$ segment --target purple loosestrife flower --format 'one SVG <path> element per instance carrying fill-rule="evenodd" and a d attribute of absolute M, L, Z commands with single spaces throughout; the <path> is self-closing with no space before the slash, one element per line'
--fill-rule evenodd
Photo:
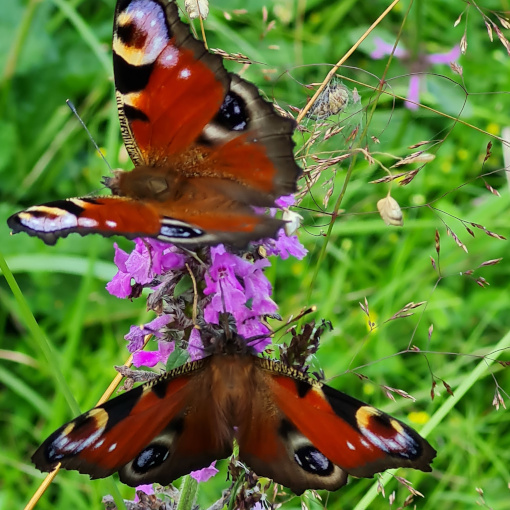
<path fill-rule="evenodd" d="M 413 58 L 410 52 L 398 46 L 394 52 L 394 56 L 410 67 L 411 73 L 407 95 L 407 99 L 404 104 L 408 109 L 415 110 L 419 108 L 418 104 L 420 101 L 420 88 L 424 87 L 426 83 L 426 77 L 425 73 L 430 65 L 439 64 L 448 64 L 458 59 L 461 53 L 460 48 L 457 44 L 451 51 L 444 53 L 440 53 L 426 54 L 420 53 Z M 379 37 L 375 37 L 374 41 L 376 45 L 376 49 L 370 53 L 371 58 L 376 59 L 381 59 L 392 53 L 393 45 L 386 42 Z"/>
<path fill-rule="evenodd" d="M 138 351 L 133 354 L 133 365 L 137 367 L 143 366 L 152 367 L 159 363 L 166 364 L 169 356 L 175 349 L 175 343 L 163 340 L 158 340 L 158 351 Z"/>
<path fill-rule="evenodd" d="M 204 349 L 202 340 L 199 329 L 193 328 L 190 334 L 188 342 L 188 348 L 187 348 L 191 361 L 194 361 L 203 357 L 204 355 Z"/>
<path fill-rule="evenodd" d="M 299 241 L 295 233 L 301 222 L 302 217 L 288 208 L 296 203 L 294 196 L 283 196 L 275 201 L 276 205 L 283 210 L 283 219 L 287 221 L 285 228 L 279 231 L 276 239 L 268 239 L 264 240 L 263 245 L 266 249 L 268 257 L 270 255 L 280 256 L 284 260 L 291 256 L 301 260 L 308 252 Z M 272 209 L 271 214 L 275 215 L 276 209 Z"/>
<path fill-rule="evenodd" d="M 270 330 L 265 321 L 265 316 L 277 313 L 278 307 L 271 297 L 272 287 L 264 272 L 271 262 L 260 253 L 279 256 L 285 259 L 291 256 L 301 259 L 307 252 L 295 235 L 288 235 L 283 228 L 276 239 L 264 240 L 259 247 L 253 247 L 243 256 L 229 252 L 223 245 L 201 249 L 195 257 L 171 245 L 150 239 L 136 240 L 134 250 L 129 255 L 115 245 L 115 262 L 119 271 L 107 286 L 108 291 L 115 296 L 122 298 L 139 296 L 143 288 L 151 289 L 148 299 L 148 307 L 158 314 L 157 318 L 142 326 L 132 326 L 125 338 L 128 342 L 128 350 L 134 353 L 134 365 L 152 367 L 159 363 L 165 364 L 170 354 L 174 351 L 176 342 L 187 347 L 189 357 L 193 360 L 204 357 L 204 344 L 200 329 L 203 325 L 195 323 L 195 314 L 209 324 L 220 324 L 220 314 L 227 312 L 235 319 L 237 332 L 250 342 L 253 349 L 260 353 L 270 342 Z M 213 462 L 211 466 L 190 474 L 198 481 L 205 481 L 217 472 Z M 158 341 L 158 349 L 154 351 L 142 351 L 144 337 L 151 332 Z M 292 205 L 293 198 L 282 198 L 279 205 L 285 207 Z M 151 489 L 143 485 L 140 489 L 149 494 Z"/>
<path fill-rule="evenodd" d="M 284 260 L 291 256 L 292 256 L 299 260 L 303 259 L 308 252 L 299 241 L 297 235 L 287 235 L 283 229 L 281 229 L 276 240 L 272 239 L 268 239 L 263 243 L 267 251 L 267 255 L 272 255 L 279 256 Z"/>
<path fill-rule="evenodd" d="M 226 252 L 223 244 L 211 249 L 211 265 L 205 276 L 206 286 L 203 293 L 207 296 L 211 296 L 211 301 L 204 307 L 204 319 L 210 324 L 219 324 L 219 317 L 221 313 L 227 312 L 233 315 L 236 322 L 238 333 L 245 337 L 269 334 L 269 328 L 259 319 L 265 315 L 274 314 L 277 310 L 277 305 L 270 297 L 273 290 L 262 269 L 270 265 L 269 259 L 261 259 L 250 262 L 237 255 Z M 268 337 L 265 342 L 258 342 L 257 347 L 260 353 L 270 341 Z"/>
<path fill-rule="evenodd" d="M 149 297 L 149 307 L 161 315 L 144 326 L 132 326 L 125 338 L 128 342 L 128 350 L 134 353 L 135 366 L 154 366 L 158 363 L 165 363 L 174 348 L 174 339 L 184 339 L 184 331 L 188 330 L 189 353 L 194 360 L 203 356 L 200 334 L 193 326 L 193 322 L 182 310 L 191 304 L 194 291 L 191 287 L 177 299 L 174 297 L 176 285 L 189 275 L 186 265 L 191 268 L 196 282 L 203 282 L 197 309 L 207 323 L 219 324 L 220 314 L 227 312 L 234 317 L 238 333 L 246 339 L 268 335 L 265 339 L 258 339 L 253 343 L 256 350 L 260 353 L 269 342 L 269 329 L 264 320 L 264 316 L 275 314 L 278 306 L 271 298 L 272 288 L 264 273 L 264 269 L 270 265 L 270 260 L 252 254 L 249 259 L 229 252 L 221 245 L 205 250 L 206 264 L 199 264 L 193 257 L 180 253 L 176 247 L 150 239 L 146 241 L 137 239 L 135 249 L 129 255 L 116 246 L 115 261 L 119 270 L 107 287 L 109 291 L 118 297 L 132 297 L 136 286 L 152 288 L 153 292 Z M 307 252 L 295 236 L 288 236 L 282 228 L 277 240 L 269 239 L 261 244 L 269 255 L 279 255 L 284 259 L 292 255 L 301 260 Z M 144 337 L 151 332 L 161 342 L 157 351 L 140 352 Z"/>

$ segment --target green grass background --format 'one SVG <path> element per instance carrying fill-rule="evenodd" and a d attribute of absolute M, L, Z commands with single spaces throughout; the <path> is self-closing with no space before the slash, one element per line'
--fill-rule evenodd
<path fill-rule="evenodd" d="M 491 405 L 497 386 L 508 404 L 509 371 L 492 359 L 509 360 L 510 313 L 508 244 L 476 230 L 473 239 L 458 219 L 480 224 L 501 235 L 509 237 L 508 185 L 500 140 L 427 110 L 411 112 L 389 96 L 382 96 L 372 113 L 376 93 L 358 84 L 364 110 L 360 131 L 367 130 L 360 144 L 380 153 L 375 157 L 387 167 L 413 151 L 407 147 L 423 140 L 439 141 L 428 150 L 437 155 L 407 187 L 392 184 L 392 195 L 404 209 L 404 228 L 387 227 L 377 214 L 376 202 L 387 194 L 389 185 L 368 183 L 387 174 L 358 155 L 330 236 L 324 237 L 331 216 L 320 211 L 330 178 L 335 185 L 326 213 L 331 213 L 347 176 L 350 160 L 325 171 L 300 210 L 305 222 L 299 236 L 310 252 L 303 261 L 277 260 L 267 272 L 274 284 L 274 296 L 285 319 L 307 305 L 317 305 L 316 318 L 331 320 L 335 330 L 325 335 L 314 365 L 323 368 L 332 385 L 383 409 L 425 431 L 438 452 L 431 475 L 409 470 L 400 472 L 426 497 L 414 499 L 418 509 L 508 508 L 510 473 L 510 414 Z M 108 295 L 103 286 L 114 273 L 112 239 L 73 236 L 50 247 L 23 234 L 11 238 L 4 220 L 0 224 L 0 250 L 21 291 L 15 291 L 13 281 L 0 280 L 0 509 L 22 508 L 43 478 L 30 462 L 31 453 L 48 434 L 77 413 L 93 406 L 114 375 L 113 366 L 128 357 L 123 338 L 130 326 L 148 320 L 143 300 L 121 301 Z M 5 219 L 20 208 L 58 198 L 88 194 L 99 189 L 100 178 L 108 171 L 64 101 L 71 98 L 112 166 L 130 167 L 122 148 L 113 91 L 110 44 L 114 0 L 11 0 L 3 3 L 0 19 L 0 195 L 0 216 Z M 302 84 L 318 83 L 390 2 L 382 1 L 270 0 L 216 0 L 206 24 L 209 45 L 233 53 L 238 51 L 263 64 L 250 66 L 243 75 L 283 106 L 303 107 L 313 92 Z M 421 100 L 429 106 L 498 136 L 509 123 L 510 60 L 502 43 L 489 40 L 482 13 L 497 21 L 490 9 L 510 9 L 508 0 L 473 3 L 459 0 L 415 0 L 404 23 L 409 3 L 402 0 L 374 32 L 391 43 L 402 29 L 402 42 L 413 56 L 408 62 L 394 59 L 386 72 L 394 94 L 406 95 L 409 73 L 418 55 L 449 51 L 467 31 L 468 53 L 460 59 L 466 93 L 457 84 L 462 80 L 445 65 L 429 67 Z M 332 509 L 389 508 L 388 496 L 395 490 L 394 509 L 402 504 L 410 492 L 392 479 L 382 495 L 373 496 L 375 480 L 353 480 L 336 494 L 321 493 L 322 503 L 308 495 L 286 501 L 284 508 L 325 507 Z M 111 481 L 92 481 L 78 473 L 62 472 L 41 500 L 38 509 L 100 508 L 100 497 L 115 490 Z M 369 38 L 347 62 L 344 83 L 352 88 L 351 78 L 375 87 L 389 60 L 372 60 L 373 38 Z M 315 163 L 312 157 L 328 158 L 344 154 L 350 145 L 345 134 L 326 140 L 320 135 L 301 162 L 305 167 Z M 227 486 L 224 461 L 221 473 L 199 490 L 199 503 L 207 508 Z M 499 256 L 503 262 L 474 271 L 491 284 L 483 289 L 463 273 Z M 427 302 L 410 317 L 385 322 L 410 301 Z M 416 397 L 416 403 L 395 395 L 395 403 L 386 397 L 381 385 L 402 389 Z M 429 259 L 437 256 L 434 241 L 436 228 L 441 236 L 440 280 Z M 367 318 L 358 304 L 367 298 L 375 329 L 369 333 Z M 264 4 L 276 25 L 267 34 L 261 11 Z M 328 125 L 353 127 L 354 119 L 331 117 Z M 446 233 L 446 223 L 469 249 L 467 254 Z M 227 22 L 222 12 L 242 8 L 249 10 Z M 479 175 L 493 171 L 485 180 L 501 193 L 501 198 L 490 193 Z M 411 344 L 431 354 L 398 354 Z M 311 135 L 304 130 L 294 135 L 299 148 Z M 492 157 L 482 167 L 488 141 L 493 140 Z M 132 499 L 133 490 L 116 483 L 122 496 Z M 437 378 L 436 396 L 431 402 L 432 375 Z M 445 391 L 441 379 L 452 387 L 454 398 Z M 303 126 L 312 132 L 317 126 L 308 119 Z M 240 72 L 242 65 L 228 62 L 229 69 Z M 121 239 L 116 241 L 127 250 L 133 244 Z M 369 378 L 360 381 L 353 371 Z"/>

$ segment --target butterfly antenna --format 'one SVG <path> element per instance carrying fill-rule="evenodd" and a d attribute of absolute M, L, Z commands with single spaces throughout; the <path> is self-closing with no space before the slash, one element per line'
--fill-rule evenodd
<path fill-rule="evenodd" d="M 306 308 L 300 312 L 297 316 L 289 318 L 289 319 L 285 324 L 281 326 L 273 332 L 273 336 L 274 335 L 279 332 L 293 323 L 299 322 L 303 317 L 311 313 L 314 313 L 317 309 L 318 308 L 314 305 L 311 306 L 307 308 Z"/>
<path fill-rule="evenodd" d="M 82 119 L 76 109 L 73 103 L 67 98 L 66 103 L 67 105 L 75 116 L 89 137 L 89 138 L 97 151 L 109 169 L 113 174 L 113 170 L 106 159 L 103 153 L 99 147 Z"/>
<path fill-rule="evenodd" d="M 289 319 L 286 323 L 275 330 L 264 335 L 257 335 L 246 340 L 248 344 L 249 342 L 253 346 L 255 346 L 266 338 L 269 337 L 274 337 L 277 333 L 286 328 L 291 324 L 299 321 L 305 316 L 316 311 L 317 307 L 313 305 L 302 311 L 296 316 Z"/>

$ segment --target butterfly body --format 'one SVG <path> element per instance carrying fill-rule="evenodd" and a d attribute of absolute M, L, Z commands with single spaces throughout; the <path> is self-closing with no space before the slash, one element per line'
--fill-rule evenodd
<path fill-rule="evenodd" d="M 406 466 L 428 471 L 436 451 L 410 427 L 378 410 L 307 376 L 297 370 L 276 361 L 254 356 L 246 350 L 237 350 L 230 340 L 224 343 L 223 354 L 217 353 L 198 361 L 188 363 L 156 379 L 115 398 L 75 419 L 54 432 L 34 454 L 33 461 L 40 470 L 49 471 L 60 461 L 65 469 L 75 469 L 94 478 L 107 476 L 118 471 L 123 482 L 133 486 L 155 482 L 165 485 L 182 475 L 207 466 L 215 460 L 231 455 L 233 440 L 237 441 L 240 458 L 260 476 L 266 476 L 290 488 L 298 494 L 309 488 L 335 490 L 346 483 L 348 474 L 365 478 L 389 468 Z"/>
<path fill-rule="evenodd" d="M 73 198 L 31 207 L 10 217 L 7 223 L 14 233 L 23 231 L 51 244 L 73 232 L 81 234 L 98 233 L 107 236 L 118 234 L 130 238 L 145 236 L 187 246 L 224 243 L 243 247 L 248 241 L 276 235 L 283 222 L 254 211 L 253 207 L 272 207 L 278 197 L 294 193 L 300 172 L 292 154 L 294 121 L 277 114 L 272 105 L 263 99 L 254 85 L 225 70 L 221 58 L 208 52 L 202 43 L 192 37 L 187 26 L 180 20 L 175 2 L 165 0 L 119 0 L 115 12 L 113 54 L 116 97 L 122 134 L 126 148 L 135 166 L 131 172 L 115 171 L 113 177 L 104 178 L 104 183 L 112 192 L 112 196 Z"/>

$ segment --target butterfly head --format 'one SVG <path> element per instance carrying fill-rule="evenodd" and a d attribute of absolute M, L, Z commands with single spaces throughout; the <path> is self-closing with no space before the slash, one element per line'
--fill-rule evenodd
<path fill-rule="evenodd" d="M 252 344 L 255 339 L 255 341 L 260 337 L 249 338 L 247 339 L 238 333 L 234 316 L 229 313 L 222 313 L 219 318 L 219 325 L 207 323 L 202 319 L 197 320 L 200 330 L 200 335 L 206 355 L 225 355 L 229 356 L 236 355 L 256 355 L 257 351 Z"/>
<path fill-rule="evenodd" d="M 178 195 L 179 181 L 178 176 L 163 173 L 156 168 L 145 166 L 139 166 L 130 172 L 128 172 L 118 169 L 113 171 L 114 175 L 111 177 L 103 177 L 102 184 L 110 189 L 113 195 L 124 197 L 136 200 L 151 200 L 155 202 L 163 202 Z"/>

